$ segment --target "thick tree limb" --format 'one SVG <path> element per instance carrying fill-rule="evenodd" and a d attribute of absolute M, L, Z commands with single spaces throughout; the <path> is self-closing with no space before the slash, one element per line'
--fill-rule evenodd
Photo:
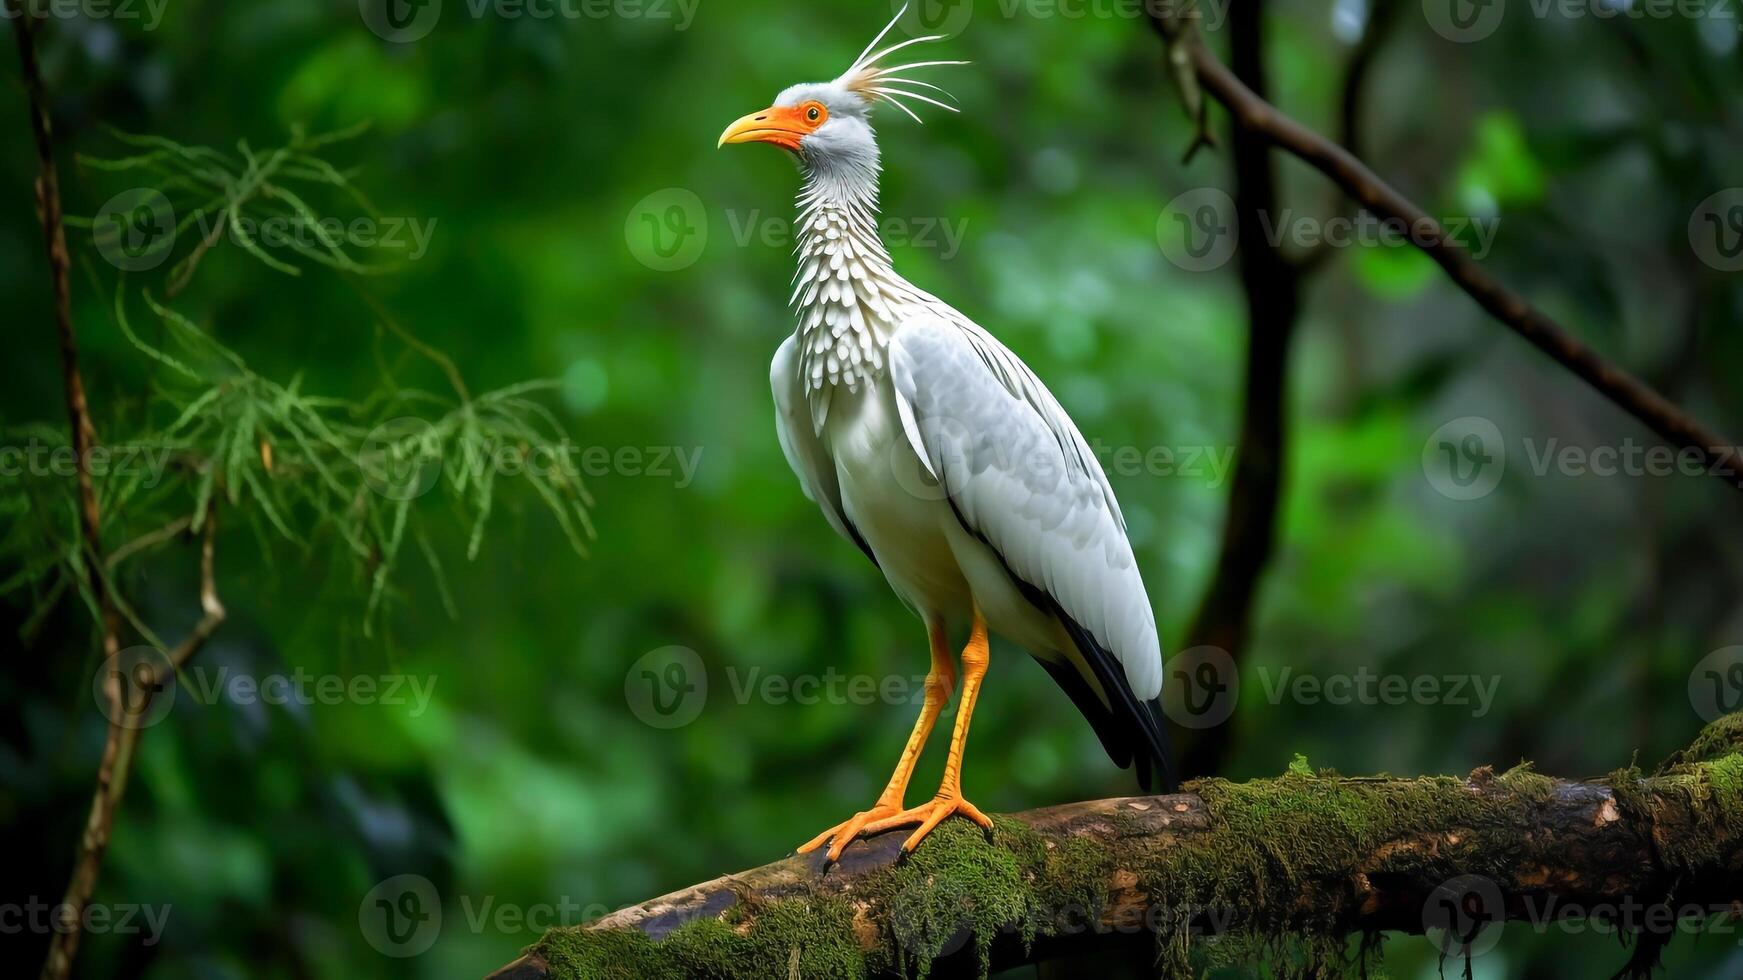
<path fill-rule="evenodd" d="M 1295 962 L 1323 969 L 1349 964 L 1350 937 L 1395 930 L 1415 934 L 1451 925 L 1469 937 L 1486 922 L 1527 921 L 1537 928 L 1560 928 L 1564 918 L 1609 915 L 1649 958 L 1678 923 L 1652 910 L 1727 916 L 1743 903 L 1743 714 L 1724 717 L 1651 777 L 1630 769 L 1590 782 L 1551 779 L 1522 766 L 1501 775 L 1482 768 L 1465 778 L 1347 778 L 1294 766 L 1286 776 L 1243 784 L 1203 780 L 1177 795 L 1073 803 L 1000 818 L 992 842 L 965 821 L 948 821 L 906 861 L 897 861 L 901 831 L 853 844 L 827 872 L 819 855 L 795 856 L 627 908 L 586 926 L 553 930 L 494 980 L 660 977 L 894 976 L 930 961 L 933 976 L 968 974 L 1116 946 L 1153 950 L 1166 971 L 1202 955 Z"/>
<path fill-rule="evenodd" d="M 1188 60 L 1199 85 L 1229 111 L 1236 126 L 1297 157 L 1332 180 L 1357 203 L 1380 218 L 1403 223 L 1410 241 L 1438 264 L 1455 283 L 1489 313 L 1672 444 L 1696 454 L 1706 471 L 1743 491 L 1743 455 L 1737 444 L 1701 423 L 1627 371 L 1603 358 L 1552 318 L 1485 271 L 1426 211 L 1391 187 L 1348 150 L 1305 127 L 1256 94 L 1210 51 L 1191 23 L 1173 13 L 1183 5 L 1167 0 L 1154 0 L 1146 5 L 1152 25 L 1166 42 L 1171 65 Z"/>

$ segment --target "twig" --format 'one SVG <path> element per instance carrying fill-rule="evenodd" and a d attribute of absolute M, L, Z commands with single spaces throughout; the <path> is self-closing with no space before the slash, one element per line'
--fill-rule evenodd
<path fill-rule="evenodd" d="M 64 980 L 69 974 L 78 949 L 85 909 L 93 892 L 112 833 L 115 812 L 120 803 L 143 727 L 127 722 L 148 708 L 150 697 L 168 681 L 167 672 L 177 671 L 206 644 L 227 615 L 216 590 L 215 573 L 216 497 L 207 505 L 202 536 L 199 600 L 203 616 L 178 645 L 166 653 L 163 662 L 151 661 L 152 677 L 134 693 L 145 702 L 124 709 L 121 670 L 109 670 L 105 683 L 110 723 L 90 808 L 67 892 L 60 907 L 62 916 L 39 980 Z M 164 536 L 174 523 L 129 544 Z"/>
<path fill-rule="evenodd" d="M 165 287 L 165 300 L 174 300 L 191 280 L 202 258 L 219 240 L 223 233 L 229 216 L 227 212 L 221 212 L 213 223 L 211 230 L 199 241 L 189 255 L 172 270 L 172 275 Z"/>
<path fill-rule="evenodd" d="M 55 320 L 64 389 L 75 457 L 80 521 L 90 585 L 97 608 L 105 663 L 121 651 L 119 618 L 105 581 L 100 533 L 101 516 L 90 470 L 90 451 L 97 441 L 78 364 L 78 349 L 71 316 L 69 260 L 47 100 L 34 43 L 35 20 L 16 0 L 5 0 L 17 40 L 39 167 L 35 193 L 52 279 Z M 109 699 L 111 721 L 99 765 L 91 807 L 80 840 L 73 871 L 59 910 L 61 914 L 41 976 L 46 980 L 65 980 L 78 948 L 84 916 L 109 841 L 114 807 L 119 798 L 138 733 L 113 720 L 122 717 L 120 679 L 113 672 L 104 689 Z"/>
<path fill-rule="evenodd" d="M 1426 211 L 1391 187 L 1351 153 L 1283 113 L 1242 83 L 1204 44 L 1201 38 L 1165 10 L 1173 5 L 1155 1 L 1145 4 L 1151 23 L 1172 51 L 1185 44 L 1197 79 L 1229 111 L 1235 124 L 1322 172 L 1362 207 L 1379 217 L 1404 223 L 1412 243 L 1442 267 L 1451 280 L 1488 312 L 1667 441 L 1697 455 L 1708 473 L 1743 491 L 1743 456 L 1737 445 L 1701 423 L 1627 371 L 1603 358 L 1545 313 L 1485 271 Z"/>
<path fill-rule="evenodd" d="M 34 42 L 35 20 L 16 0 L 4 0 L 13 23 L 20 56 L 39 168 L 35 189 L 37 210 L 42 225 L 53 289 L 55 325 L 64 390 L 74 452 L 81 530 L 88 552 L 101 556 L 99 506 L 90 471 L 90 453 L 97 440 L 78 363 L 78 346 L 71 315 L 70 268 L 57 171 L 53 156 L 52 126 Z M 120 625 L 98 569 L 89 569 L 90 586 L 101 615 L 105 656 L 112 656 L 120 650 Z"/>
<path fill-rule="evenodd" d="M 184 515 L 173 520 L 164 526 L 135 538 L 112 551 L 106 558 L 107 567 L 112 570 L 134 555 L 149 550 L 175 538 L 189 529 L 193 522 L 192 517 Z"/>
<path fill-rule="evenodd" d="M 76 479 L 85 564 L 96 603 L 106 665 L 121 653 L 121 626 L 115 600 L 105 570 L 139 549 L 155 543 L 151 534 L 106 557 L 100 543 L 101 513 L 90 470 L 90 454 L 97 441 L 78 364 L 78 347 L 70 313 L 70 266 L 47 101 L 34 43 L 35 21 L 17 0 L 5 0 L 7 12 L 13 21 L 29 103 L 39 171 L 35 190 L 53 284 L 56 329 L 76 465 Z M 121 672 L 109 669 L 103 688 L 109 705 L 109 724 L 89 809 L 46 960 L 40 975 L 43 980 L 64 980 L 70 974 L 82 937 L 82 925 L 112 834 L 115 811 L 121 799 L 142 729 L 126 723 Z M 178 668 L 204 644 L 225 616 L 213 581 L 214 515 L 208 512 L 202 548 L 200 601 L 204 615 L 187 637 L 168 655 L 171 669 Z M 166 528 L 155 533 L 155 537 L 179 533 Z M 149 699 L 151 688 L 140 693 Z"/>
<path fill-rule="evenodd" d="M 205 645 L 226 616 L 226 611 L 218 595 L 215 578 L 215 541 L 217 518 L 215 498 L 208 506 L 202 533 L 199 600 L 203 616 L 178 645 L 166 654 L 170 670 L 179 671 L 186 662 Z M 163 677 L 157 677 L 158 682 L 168 681 Z"/>
<path fill-rule="evenodd" d="M 404 327 L 382 303 L 353 277 L 347 277 L 353 287 L 375 313 L 379 322 L 410 348 L 435 363 L 443 372 L 463 404 L 469 404 L 471 400 L 468 390 L 456 365 L 446 354 L 420 340 Z"/>

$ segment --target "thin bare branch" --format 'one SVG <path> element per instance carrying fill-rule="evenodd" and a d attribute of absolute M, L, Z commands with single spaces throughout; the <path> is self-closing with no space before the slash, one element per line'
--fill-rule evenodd
<path fill-rule="evenodd" d="M 1403 223 L 1411 242 L 1441 266 L 1450 279 L 1490 314 L 1673 445 L 1696 454 L 1706 472 L 1743 491 L 1743 456 L 1737 444 L 1701 423 L 1639 379 L 1591 349 L 1560 324 L 1486 271 L 1432 216 L 1381 179 L 1352 153 L 1301 124 L 1253 92 L 1172 11 L 1174 4 L 1153 0 L 1146 6 L 1152 24 L 1169 49 L 1171 57 L 1184 46 L 1199 84 L 1229 111 L 1235 125 L 1298 158 L 1329 178 L 1357 203 L 1378 217 Z"/>
<path fill-rule="evenodd" d="M 205 517 L 202 537 L 199 600 L 202 611 L 202 617 L 179 644 L 168 653 L 167 659 L 171 670 L 178 670 L 207 643 L 227 615 L 217 591 L 214 571 L 216 526 L 217 522 L 215 497 Z"/>
<path fill-rule="evenodd" d="M 90 470 L 90 454 L 97 440 L 79 367 L 77 340 L 72 321 L 70 291 L 70 265 L 56 163 L 53 154 L 52 125 L 35 45 L 36 19 L 21 6 L 20 0 L 5 0 L 8 15 L 13 24 L 29 106 L 32 131 L 38 162 L 36 206 L 44 236 L 52 283 L 55 325 L 67 412 L 75 456 L 81 530 L 89 551 L 101 556 L 99 505 Z M 120 648 L 120 625 L 98 569 L 91 568 L 91 586 L 101 614 L 105 656 L 113 656 Z"/>
<path fill-rule="evenodd" d="M 121 622 L 106 582 L 100 532 L 101 515 L 90 469 L 90 454 L 97 441 L 78 364 L 78 347 L 71 316 L 70 267 L 57 171 L 53 155 L 52 125 L 34 41 L 37 22 L 17 0 L 4 0 L 17 40 L 39 167 L 36 185 L 36 201 L 50 268 L 56 330 L 65 398 L 75 456 L 80 525 L 88 560 L 89 585 L 96 603 L 105 662 L 121 651 Z M 84 912 L 93 891 L 110 836 L 114 808 L 120 797 L 139 732 L 112 720 L 121 717 L 119 677 L 113 677 L 105 689 L 111 703 L 111 721 L 99 766 L 93 797 L 63 901 L 59 907 L 61 914 L 42 973 L 43 980 L 62 980 L 69 975 L 79 945 Z"/>
<path fill-rule="evenodd" d="M 161 527 L 146 533 L 118 547 L 107 556 L 106 561 L 107 567 L 112 571 L 133 556 L 150 550 L 170 541 L 188 530 L 192 526 L 193 520 L 191 516 L 185 515 L 173 520 Z"/>

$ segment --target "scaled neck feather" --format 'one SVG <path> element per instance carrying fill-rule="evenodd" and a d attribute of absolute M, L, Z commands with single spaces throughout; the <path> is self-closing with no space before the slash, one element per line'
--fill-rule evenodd
<path fill-rule="evenodd" d="M 797 316 L 801 374 L 815 424 L 821 428 L 834 387 L 844 386 L 852 393 L 879 380 L 887 366 L 886 349 L 901 308 L 916 300 L 915 290 L 896 274 L 877 230 L 878 165 L 875 158 L 806 160 L 804 185 L 798 197 L 797 271 L 792 302 Z"/>

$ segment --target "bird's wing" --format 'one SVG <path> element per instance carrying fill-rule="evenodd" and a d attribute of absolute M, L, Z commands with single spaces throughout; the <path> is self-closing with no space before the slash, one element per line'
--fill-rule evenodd
<path fill-rule="evenodd" d="M 813 425 L 799 370 L 798 343 L 795 335 L 787 338 L 778 349 L 771 364 L 771 386 L 776 407 L 776 431 L 784 456 L 795 474 L 806 497 L 818 505 L 830 525 L 842 536 L 853 542 L 876 563 L 876 558 L 869 546 L 845 515 L 835 468 Z"/>
<path fill-rule="evenodd" d="M 908 440 L 947 494 L 963 524 L 992 548 L 1031 598 L 1062 621 L 1086 663 L 1085 679 L 1101 691 L 1112 721 L 1129 735 L 1140 760 L 1154 759 L 1166 769 L 1166 742 L 1155 703 L 1162 683 L 1162 664 L 1154 616 L 1113 493 L 1096 457 L 1061 406 L 1028 367 L 996 339 L 970 322 L 928 314 L 904 323 L 892 338 L 889 361 L 898 408 Z M 1083 687 L 1066 686 L 1094 723 L 1099 721 L 1078 695 Z M 1120 746 L 1108 744 L 1110 753 L 1120 762 Z"/>

